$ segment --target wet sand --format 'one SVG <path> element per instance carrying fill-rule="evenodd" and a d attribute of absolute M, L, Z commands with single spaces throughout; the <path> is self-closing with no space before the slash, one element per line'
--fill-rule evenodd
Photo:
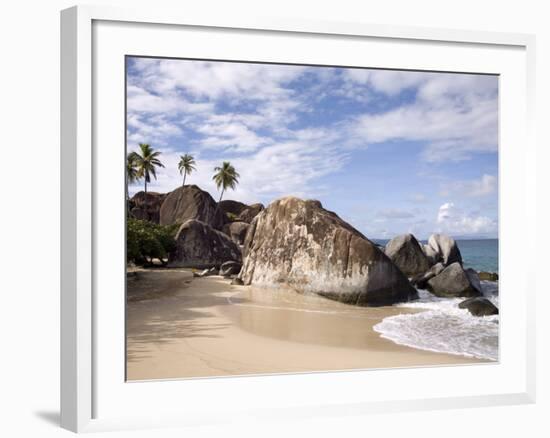
<path fill-rule="evenodd" d="M 291 290 L 267 290 L 244 286 L 230 286 L 229 280 L 219 277 L 193 278 L 191 270 L 140 270 L 128 277 L 127 311 L 127 380 L 163 379 L 337 370 L 478 363 L 483 361 L 460 356 L 424 351 L 398 345 L 381 337 L 372 328 L 385 317 L 415 310 L 395 307 L 361 308 L 347 305 L 312 295 L 303 295 Z"/>

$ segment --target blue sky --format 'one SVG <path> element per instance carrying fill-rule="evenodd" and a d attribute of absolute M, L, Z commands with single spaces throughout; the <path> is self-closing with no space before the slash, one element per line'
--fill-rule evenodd
<path fill-rule="evenodd" d="M 227 193 L 223 198 L 268 204 L 275 199 L 288 195 L 319 199 L 327 209 L 334 211 L 370 238 L 388 238 L 410 231 L 422 240 L 434 232 L 443 232 L 458 237 L 497 237 L 498 229 L 498 80 L 497 76 L 380 70 L 141 58 L 127 58 L 127 148 L 135 151 L 139 142 L 146 142 L 162 152 L 161 159 L 166 167 L 149 186 L 152 191 L 168 192 L 182 184 L 177 165 L 180 154 L 191 153 L 197 161 L 197 171 L 186 180 L 198 185 L 218 200 L 219 194 L 212 180 L 213 167 L 230 160 L 242 177 L 236 191 Z M 130 187 L 131 194 L 142 189 L 142 183 Z"/>

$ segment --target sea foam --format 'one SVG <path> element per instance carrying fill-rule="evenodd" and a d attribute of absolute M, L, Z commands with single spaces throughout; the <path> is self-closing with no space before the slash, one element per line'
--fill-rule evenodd
<path fill-rule="evenodd" d="M 419 299 L 415 301 L 401 304 L 400 307 L 423 310 L 418 313 L 404 314 L 388 317 L 373 327 L 382 337 L 399 344 L 419 349 L 491 360 L 498 360 L 498 349 L 499 319 L 498 315 L 492 316 L 476 317 L 470 314 L 468 310 L 459 308 L 458 305 L 464 298 L 442 298 L 436 297 L 427 291 L 418 289 Z M 498 283 L 482 281 L 483 294 L 498 307 Z"/>

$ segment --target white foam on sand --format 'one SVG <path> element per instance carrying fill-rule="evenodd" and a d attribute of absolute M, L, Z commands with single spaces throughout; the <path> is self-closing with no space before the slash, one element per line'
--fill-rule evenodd
<path fill-rule="evenodd" d="M 439 298 L 424 290 L 419 289 L 419 299 L 412 302 L 404 303 L 398 306 L 425 310 L 418 313 L 397 315 L 386 318 L 378 324 L 373 327 L 381 336 L 398 344 L 424 350 L 439 352 L 491 360 L 498 360 L 498 345 L 499 319 L 498 315 L 492 316 L 476 317 L 470 314 L 468 310 L 459 308 L 458 304 L 465 298 Z M 481 281 L 484 295 L 498 307 L 498 282 Z"/>

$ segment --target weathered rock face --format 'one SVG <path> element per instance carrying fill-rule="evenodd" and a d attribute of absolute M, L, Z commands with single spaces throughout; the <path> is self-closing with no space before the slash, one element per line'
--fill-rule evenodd
<path fill-rule="evenodd" d="M 224 262 L 231 261 L 241 262 L 241 253 L 239 247 L 225 234 L 214 229 L 207 224 L 197 220 L 189 220 L 180 227 L 175 237 L 176 243 L 176 248 L 169 256 L 168 266 L 173 267 L 192 267 L 202 269 L 215 267 L 217 270 Z"/>
<path fill-rule="evenodd" d="M 471 268 L 466 268 L 465 271 L 466 275 L 467 275 L 470 282 L 474 288 L 475 289 L 481 294 L 482 294 L 482 288 L 479 275 L 478 274 L 475 270 Z"/>
<path fill-rule="evenodd" d="M 285 284 L 301 292 L 311 292 L 347 303 L 366 306 L 388 305 L 416 297 L 416 291 L 396 265 L 373 243 L 335 214 L 322 208 L 318 201 L 306 201 L 293 197 L 288 197 L 273 202 L 254 219 L 247 233 L 244 246 L 244 263 L 240 275 L 245 284 L 256 284 L 266 286 Z"/>
<path fill-rule="evenodd" d="M 147 198 L 145 198 L 145 191 L 139 191 L 129 201 L 131 215 L 137 219 L 144 220 L 148 220 L 152 222 L 159 223 L 160 209 L 163 202 L 167 195 L 155 192 L 147 192 Z"/>
<path fill-rule="evenodd" d="M 459 307 L 463 309 L 468 309 L 471 314 L 475 316 L 483 316 L 496 315 L 499 313 L 498 309 L 491 301 L 486 298 L 482 297 L 473 297 L 459 303 Z"/>
<path fill-rule="evenodd" d="M 219 208 L 221 209 L 224 214 L 230 213 L 236 217 L 237 216 L 246 208 L 247 208 L 247 205 L 241 202 L 233 200 L 222 200 L 222 201 L 218 203 Z"/>
<path fill-rule="evenodd" d="M 437 258 L 440 259 L 436 261 L 442 261 L 445 266 L 449 265 L 456 262 L 462 264 L 462 259 L 460 251 L 455 241 L 452 237 L 446 235 L 440 234 L 434 234 L 430 236 L 428 241 L 428 245 L 433 251 L 431 252 L 436 254 Z"/>
<path fill-rule="evenodd" d="M 245 222 L 232 222 L 224 225 L 222 231 L 232 239 L 236 243 L 243 246 L 246 235 L 246 233 L 250 225 Z"/>
<path fill-rule="evenodd" d="M 265 207 L 260 203 L 250 205 L 241 211 L 237 218 L 237 221 L 251 223 L 254 218 L 262 211 L 263 211 Z"/>
<path fill-rule="evenodd" d="M 426 244 L 422 246 L 423 251 L 426 256 L 431 264 L 434 265 L 442 261 L 441 255 L 434 249 L 430 246 Z"/>
<path fill-rule="evenodd" d="M 216 203 L 209 193 L 205 192 L 195 185 L 186 185 L 175 190 L 167 195 L 160 209 L 160 225 L 168 225 L 178 223 L 182 224 L 188 220 L 194 219 L 205 223 L 216 229 L 221 229 L 225 221 L 223 213 L 218 207 Z"/>
<path fill-rule="evenodd" d="M 427 282 L 427 287 L 434 295 L 442 297 L 473 297 L 480 296 L 481 294 L 472 283 L 468 275 L 457 261 L 448 266 L 440 273 Z"/>
<path fill-rule="evenodd" d="M 411 234 L 405 234 L 393 238 L 385 247 L 385 253 L 401 270 L 405 275 L 410 276 L 425 272 L 429 269 L 431 265 L 427 257 L 424 253 L 417 239 Z"/>

